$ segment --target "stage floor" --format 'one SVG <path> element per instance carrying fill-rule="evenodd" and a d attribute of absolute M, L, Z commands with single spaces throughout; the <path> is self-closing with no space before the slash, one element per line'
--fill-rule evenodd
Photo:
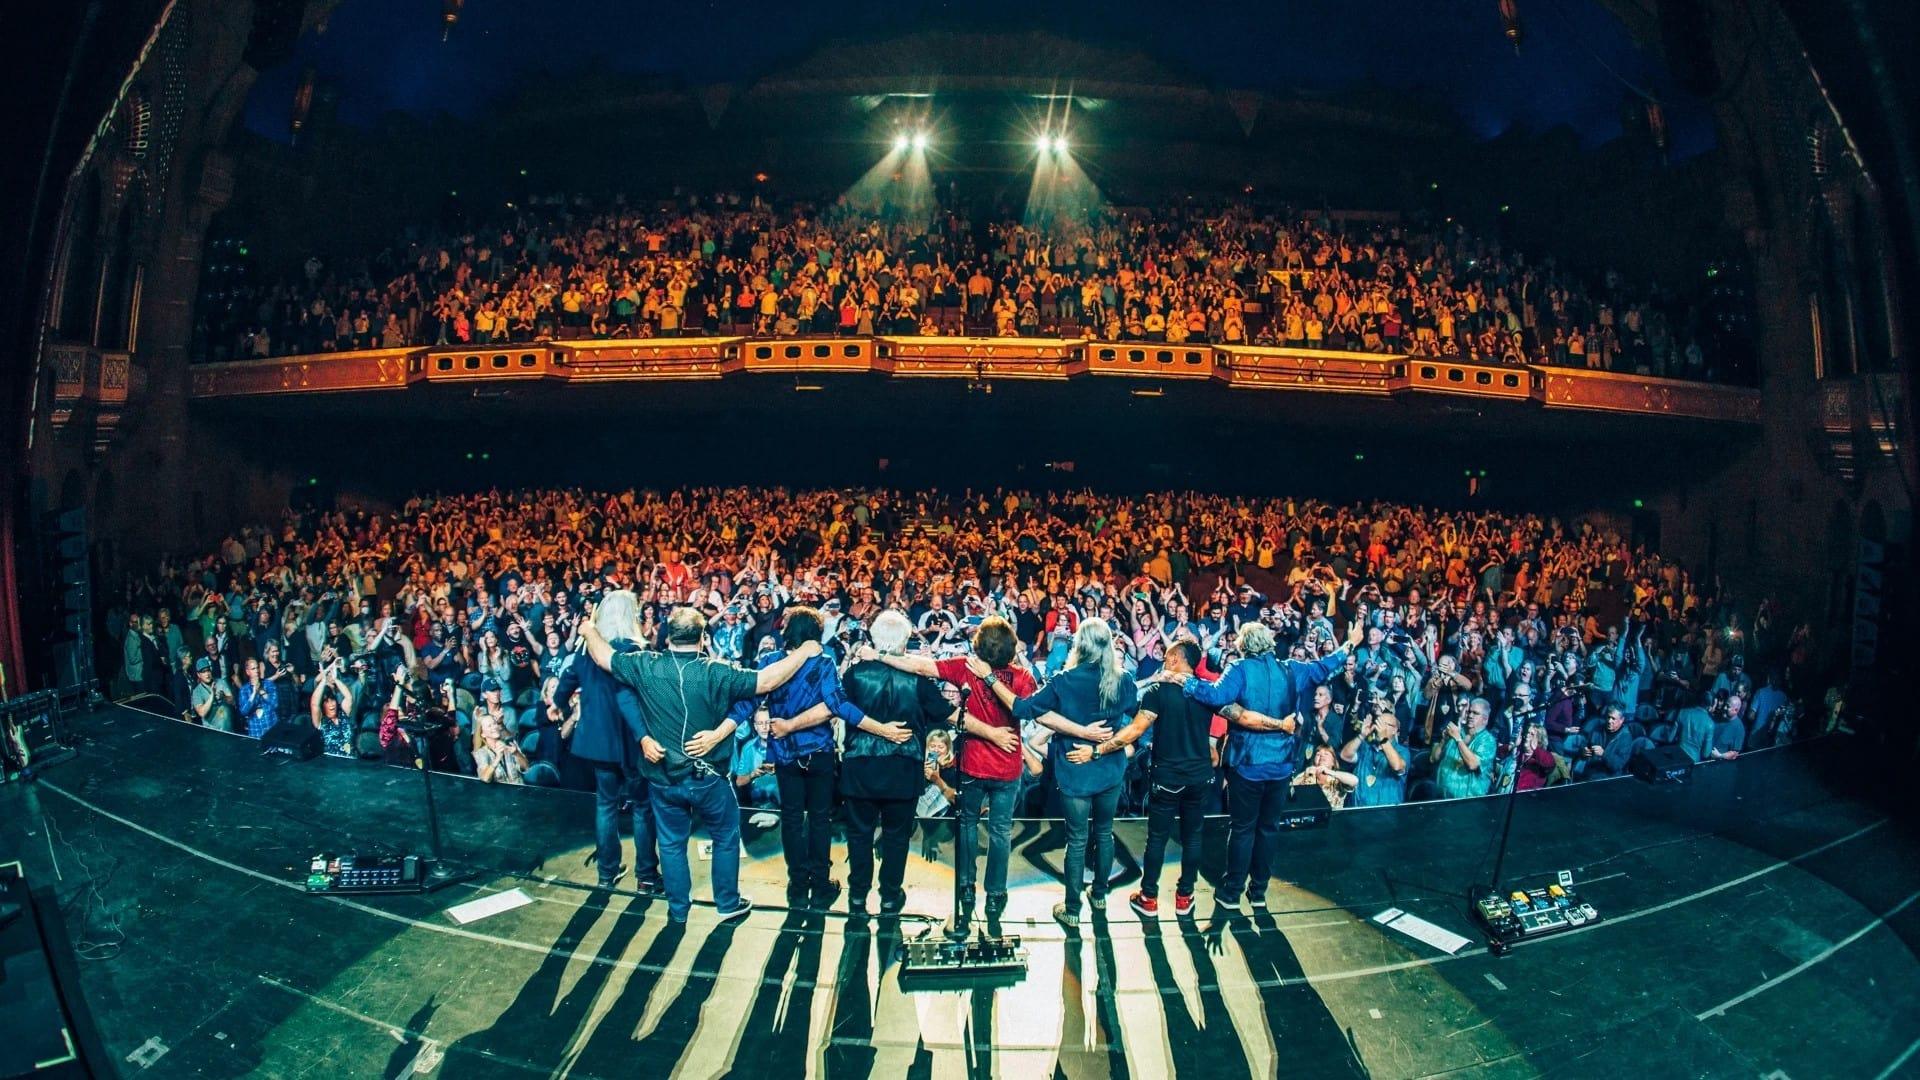
<path fill-rule="evenodd" d="M 948 907 L 950 847 L 933 863 L 915 838 L 908 919 L 897 922 L 784 912 L 777 830 L 750 827 L 744 886 L 764 909 L 723 927 L 701 906 L 684 932 L 669 927 L 662 903 L 588 889 L 589 796 L 437 778 L 435 787 L 451 849 L 480 874 L 429 896 L 317 899 L 304 895 L 304 863 L 315 851 L 425 848 L 419 775 L 365 763 L 263 761 L 255 743 L 112 707 L 79 721 L 90 742 L 34 784 L 0 787 L 0 861 L 22 858 L 33 881 L 54 889 L 77 949 L 82 992 L 112 1064 L 127 1076 L 1068 1076 L 1605 1076 L 1869 1077 L 1920 1075 L 1919 846 L 1900 824 L 1834 790 L 1852 748 L 1819 743 L 1702 768 L 1684 788 L 1616 781 L 1532 794 L 1520 802 L 1506 879 L 1534 885 L 1567 868 L 1603 921 L 1493 957 L 1478 943 L 1460 898 L 1486 865 L 1500 800 L 1337 813 L 1329 828 L 1286 835 L 1267 913 L 1216 919 L 1204 884 L 1194 920 L 1142 923 L 1126 905 L 1144 827 L 1131 821 L 1117 829 L 1123 875 L 1110 910 L 1070 938 L 1046 914 L 1059 897 L 1060 830 L 1039 821 L 1018 827 L 1007 932 L 1024 935 L 1032 955 L 1025 981 L 997 990 L 902 993 L 892 959 L 900 937 L 929 927 Z M 1452 956 L 1369 920 L 1391 906 L 1476 939 Z M 533 902 L 463 927 L 445 909 L 514 888 Z"/>

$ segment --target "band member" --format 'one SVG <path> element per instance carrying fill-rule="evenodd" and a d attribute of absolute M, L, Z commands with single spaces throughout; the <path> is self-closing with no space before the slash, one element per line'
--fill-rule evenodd
<path fill-rule="evenodd" d="M 848 911 L 863 916 L 874 875 L 876 827 L 878 831 L 880 915 L 897 915 L 905 905 L 904 873 L 918 800 L 927 786 L 929 768 L 938 776 L 941 750 L 928 739 L 956 714 L 933 680 L 909 674 L 876 659 L 856 662 L 844 672 L 845 695 L 867 715 L 867 722 L 847 733 L 840 773 L 840 791 L 845 800 L 848 855 Z M 914 630 L 905 615 L 890 609 L 875 618 L 869 630 L 872 646 L 880 656 L 901 656 Z"/>
<path fill-rule="evenodd" d="M 924 655 L 880 656 L 882 662 L 909 673 L 940 679 L 960 687 L 965 697 L 959 764 L 960 784 L 955 810 L 956 850 L 956 933 L 964 933 L 970 924 L 975 906 L 976 862 L 979 855 L 979 827 L 983 809 L 987 817 L 988 841 L 985 875 L 986 914 L 990 922 L 998 919 L 1007 902 L 1006 874 L 1011 850 L 1012 819 L 1021 784 L 1023 757 L 1019 725 L 1001 700 L 969 668 L 967 657 L 952 657 L 937 662 Z M 987 665 L 996 680 L 1007 685 L 1017 696 L 1031 695 L 1037 686 L 1028 671 L 1013 666 L 1018 643 L 1011 624 L 999 616 L 988 616 L 973 633 L 972 654 Z"/>
<path fill-rule="evenodd" d="M 793 677 L 763 699 L 767 719 L 757 721 L 778 786 L 782 841 L 788 876 L 787 897 L 789 907 L 831 907 L 841 888 L 830 876 L 836 765 L 836 738 L 831 722 L 835 717 L 852 726 L 867 725 L 867 715 L 845 697 L 834 661 L 819 653 L 804 663 Z M 779 662 L 805 644 L 822 645 L 824 620 L 815 608 L 798 606 L 787 609 L 781 629 L 782 649 L 762 656 L 757 665 L 763 669 Z M 753 719 L 754 702 L 737 702 L 730 715 L 737 725 Z"/>
<path fill-rule="evenodd" d="M 700 655 L 707 624 L 699 611 L 682 606 L 668 615 L 666 652 L 617 652 L 591 620 L 581 625 L 581 639 L 592 662 L 638 692 L 646 733 L 641 740 L 640 773 L 649 785 L 670 920 L 684 924 L 690 912 L 691 876 L 687 856 L 688 839 L 697 820 L 713 839 L 712 878 L 717 913 L 723 922 L 744 916 L 753 905 L 738 893 L 740 838 L 739 807 L 729 780 L 736 724 L 727 715 L 734 703 L 774 691 L 821 651 L 818 642 L 804 644 L 778 662 L 756 672 Z"/>
<path fill-rule="evenodd" d="M 1213 711 L 1186 697 L 1176 684 L 1156 681 L 1146 692 L 1131 723 L 1093 751 L 1106 756 L 1134 743 L 1150 728 L 1154 730 L 1147 811 L 1148 833 L 1142 860 L 1142 886 L 1128 898 L 1131 907 L 1144 918 L 1158 915 L 1158 889 L 1166 851 L 1177 822 L 1181 849 L 1180 870 L 1173 901 L 1176 915 L 1190 916 L 1202 857 L 1202 835 L 1215 758 L 1211 737 Z M 1167 646 L 1163 670 L 1171 677 L 1191 673 L 1201 656 L 1197 642 L 1183 637 Z"/>
<path fill-rule="evenodd" d="M 631 803 L 635 853 L 634 866 L 636 890 L 650 895 L 661 890 L 660 865 L 648 787 L 639 770 L 639 744 L 646 731 L 636 692 L 594 664 L 576 662 L 565 665 L 555 688 L 549 715 L 557 724 L 574 706 L 580 711 L 569 752 L 591 763 L 595 779 L 596 827 L 595 857 L 599 888 L 613 888 L 627 873 L 621 859 L 619 820 L 622 801 Z M 593 622 L 616 654 L 640 652 L 636 596 L 629 590 L 618 590 L 606 596 L 594 611 Z"/>
<path fill-rule="evenodd" d="M 1089 618 L 1079 625 L 1061 673 L 1028 697 L 1017 697 L 980 657 L 970 658 L 968 667 L 1019 720 L 1035 720 L 1056 731 L 1047 749 L 1063 799 L 1066 836 L 1063 872 L 1066 898 L 1052 910 L 1055 920 L 1072 931 L 1080 922 L 1080 897 L 1088 850 L 1093 850 L 1093 882 L 1085 888 L 1094 910 L 1104 910 L 1113 854 L 1112 826 L 1125 774 L 1125 750 L 1101 755 L 1098 749 L 1113 737 L 1113 722 L 1128 723 L 1138 704 L 1137 688 L 1122 670 L 1110 624 L 1103 618 Z"/>
<path fill-rule="evenodd" d="M 1281 815 L 1288 800 L 1290 782 L 1299 759 L 1296 713 L 1314 689 L 1344 665 L 1348 652 L 1361 640 L 1363 619 L 1351 623 L 1345 645 L 1316 660 L 1281 660 L 1275 656 L 1273 631 L 1258 622 L 1242 626 L 1234 639 L 1243 657 L 1226 670 L 1218 682 L 1208 683 L 1189 674 L 1168 676 L 1181 684 L 1185 695 L 1201 704 L 1221 711 L 1233 726 L 1226 751 L 1230 823 L 1226 867 L 1215 895 L 1220 908 L 1241 912 L 1243 892 L 1254 905 L 1263 907 Z"/>

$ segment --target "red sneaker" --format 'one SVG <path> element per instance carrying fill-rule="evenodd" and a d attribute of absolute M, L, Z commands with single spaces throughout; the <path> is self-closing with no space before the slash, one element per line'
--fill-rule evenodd
<path fill-rule="evenodd" d="M 1156 898 L 1147 896 L 1136 890 L 1128 898 L 1129 904 L 1137 913 L 1144 917 L 1151 918 L 1157 917 L 1159 909 Z"/>
<path fill-rule="evenodd" d="M 1190 893 L 1176 893 L 1174 900 L 1174 906 L 1176 914 L 1181 916 L 1190 915 L 1194 905 L 1194 896 Z"/>

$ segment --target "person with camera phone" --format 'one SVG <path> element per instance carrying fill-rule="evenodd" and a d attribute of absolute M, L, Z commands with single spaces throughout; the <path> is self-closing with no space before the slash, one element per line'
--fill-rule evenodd
<path fill-rule="evenodd" d="M 230 732 L 234 730 L 235 698 L 231 686 L 223 679 L 216 677 L 213 658 L 202 656 L 194 662 L 195 683 L 189 692 L 189 717 L 208 728 Z"/>
<path fill-rule="evenodd" d="M 1357 788 L 1359 781 L 1355 774 L 1339 769 L 1332 748 L 1322 745 L 1315 749 L 1311 763 L 1293 776 L 1291 787 L 1317 789 L 1329 809 L 1339 809 L 1344 805 L 1349 795 Z"/>
<path fill-rule="evenodd" d="M 238 711 L 245 720 L 249 737 L 257 739 L 262 738 L 279 720 L 278 684 L 264 678 L 264 665 L 260 659 L 250 657 L 243 662 L 243 678 L 238 697 Z"/>
<path fill-rule="evenodd" d="M 1491 719 L 1491 705 L 1485 698 L 1473 697 L 1465 704 L 1463 719 L 1448 721 L 1430 750 L 1430 760 L 1436 765 L 1434 778 L 1440 798 L 1461 798 L 1488 794 L 1492 788 L 1497 742 L 1487 727 Z"/>
<path fill-rule="evenodd" d="M 1352 794 L 1352 804 L 1356 806 L 1398 805 L 1405 801 L 1411 753 L 1399 740 L 1401 720 L 1389 701 L 1375 701 L 1373 713 L 1363 718 L 1355 734 L 1339 751 L 1339 759 L 1350 766 L 1356 781 Z"/>
<path fill-rule="evenodd" d="M 321 670 L 309 699 L 309 717 L 315 728 L 320 731 L 326 754 L 339 757 L 352 757 L 355 753 L 355 729 L 352 719 L 353 691 L 339 680 L 340 661 L 334 660 Z"/>

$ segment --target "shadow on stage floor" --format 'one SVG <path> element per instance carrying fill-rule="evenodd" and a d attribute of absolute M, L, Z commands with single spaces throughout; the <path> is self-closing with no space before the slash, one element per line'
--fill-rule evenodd
<path fill-rule="evenodd" d="M 1143 823 L 1119 822 L 1112 906 L 1066 935 L 1047 916 L 1062 890 L 1060 825 L 1026 820 L 1016 828 L 1005 929 L 1028 940 L 1028 976 L 1011 988 L 902 993 L 895 972 L 900 941 L 935 926 L 952 896 L 948 826 L 927 822 L 910 861 L 908 918 L 882 921 L 786 910 L 778 828 L 748 820 L 742 887 L 761 907 L 735 924 L 697 906 L 690 929 L 670 925 L 658 900 L 592 888 L 581 860 L 592 826 L 590 797 L 434 778 L 450 849 L 478 876 L 441 894 L 332 901 L 306 897 L 299 882 L 314 850 L 414 850 L 423 841 L 418 774 L 348 761 L 269 765 L 248 741 L 114 709 L 81 722 L 93 741 L 34 788 L 1 792 L 0 840 L 21 847 L 32 871 L 66 883 L 60 901 L 78 939 L 111 914 L 129 935 L 119 959 L 80 972 L 104 1039 L 116 1058 L 156 1036 L 171 1048 L 151 1075 L 280 1075 L 326 1059 L 346 1073 L 467 1077 L 687 1075 L 814 1076 L 1409 1076 L 1463 1069 L 1572 1072 L 1641 1024 L 1680 1072 L 1874 1076 L 1920 1027 L 1920 968 L 1904 949 L 1845 949 L 1852 940 L 1911 941 L 1920 925 L 1920 860 L 1902 827 L 1841 793 L 1852 755 L 1844 745 L 1804 746 L 1696 770 L 1692 784 L 1654 787 L 1627 780 L 1533 793 L 1519 799 L 1507 881 L 1533 883 L 1568 868 L 1607 917 L 1588 930 L 1493 961 L 1477 944 L 1446 955 L 1369 921 L 1392 906 L 1472 937 L 1461 897 L 1487 869 L 1503 802 L 1490 799 L 1336 813 L 1327 827 L 1282 835 L 1269 909 L 1238 918 L 1215 914 L 1205 885 L 1194 918 L 1139 919 L 1124 902 L 1138 875 Z M 466 927 L 446 915 L 456 902 L 518 888 L 528 903 Z M 1791 1016 L 1849 1025 L 1847 1045 L 1820 1050 Z M 1201 880 L 1215 879 L 1224 823 L 1211 823 Z M 705 863 L 695 862 L 695 896 L 706 896 Z"/>

